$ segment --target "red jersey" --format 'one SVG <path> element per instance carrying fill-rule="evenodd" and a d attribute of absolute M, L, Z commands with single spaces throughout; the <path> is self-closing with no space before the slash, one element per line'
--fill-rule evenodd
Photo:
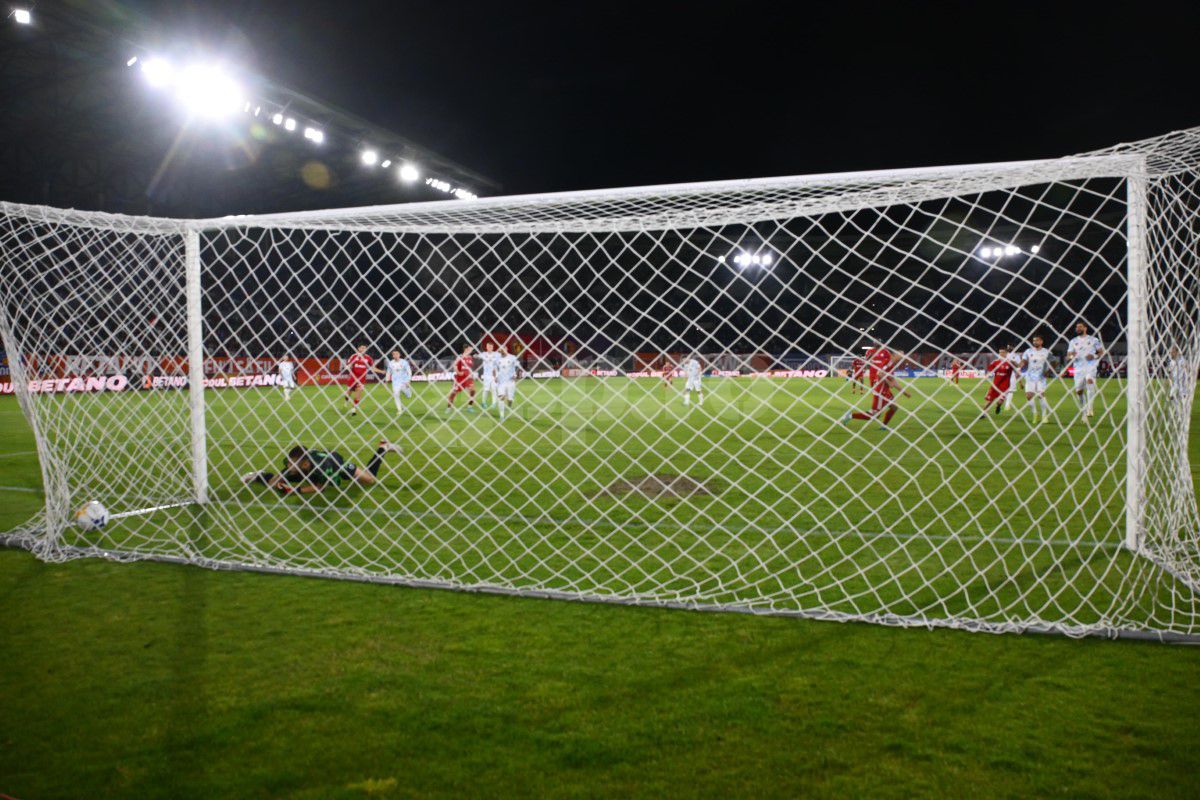
<path fill-rule="evenodd" d="M 346 360 L 346 365 L 350 371 L 351 375 L 357 380 L 361 380 L 365 378 L 367 374 L 373 366 L 373 359 L 368 355 L 356 353 Z"/>
<path fill-rule="evenodd" d="M 860 375 L 864 367 L 864 361 L 859 358 L 854 358 L 852 361 L 852 374 L 856 376 Z"/>
<path fill-rule="evenodd" d="M 885 348 L 882 347 L 871 351 L 868 354 L 870 367 L 869 371 L 870 377 L 870 382 L 873 384 L 880 382 L 891 373 L 892 354 Z"/>
<path fill-rule="evenodd" d="M 468 355 L 464 355 L 457 358 L 454 363 L 454 367 L 455 379 L 461 382 L 472 377 L 473 357 Z"/>
<path fill-rule="evenodd" d="M 997 359 L 990 364 L 987 371 L 993 375 L 993 386 L 998 389 L 1005 391 L 1009 388 L 1011 379 L 1014 369 L 1014 365 L 1008 359 Z"/>

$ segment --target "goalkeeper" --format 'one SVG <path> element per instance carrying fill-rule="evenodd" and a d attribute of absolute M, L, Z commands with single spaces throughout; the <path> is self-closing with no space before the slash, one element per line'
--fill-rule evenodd
<path fill-rule="evenodd" d="M 278 491 L 282 496 L 294 493 L 307 494 L 319 493 L 330 486 L 340 486 L 345 482 L 368 486 L 375 484 L 385 455 L 389 453 L 401 453 L 399 446 L 382 440 L 364 470 L 347 461 L 337 451 L 327 451 L 299 446 L 293 447 L 287 454 L 283 471 L 277 474 L 266 471 L 253 472 L 242 477 L 245 484 L 260 483 Z"/>

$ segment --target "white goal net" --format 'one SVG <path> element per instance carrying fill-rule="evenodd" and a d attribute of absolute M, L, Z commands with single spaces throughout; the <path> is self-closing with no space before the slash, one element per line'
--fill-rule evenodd
<path fill-rule="evenodd" d="M 1200 128 L 1081 156 L 1031 162 L 785 178 L 188 221 L 0 204 L 0 324 L 12 391 L 35 434 L 45 490 L 44 512 L 4 538 L 50 561 L 81 556 L 144 559 L 573 599 L 982 630 L 1200 638 L 1200 538 L 1187 444 L 1198 356 Z M 75 512 L 95 500 L 109 511 L 107 525 L 77 524 Z"/>

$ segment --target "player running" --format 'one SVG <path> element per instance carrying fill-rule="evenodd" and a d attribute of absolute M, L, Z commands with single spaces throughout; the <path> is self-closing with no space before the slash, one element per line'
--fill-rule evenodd
<path fill-rule="evenodd" d="M 1096 379 L 1099 360 L 1104 354 L 1104 350 L 1098 337 L 1089 334 L 1087 324 L 1081 321 L 1076 326 L 1076 336 L 1069 341 L 1067 361 L 1074 370 L 1075 395 L 1082 414 L 1089 419 L 1093 416 L 1093 407 L 1096 390 Z"/>
<path fill-rule="evenodd" d="M 277 474 L 266 471 L 253 472 L 243 476 L 242 481 L 247 484 L 263 484 L 285 495 L 294 493 L 311 494 L 320 492 L 331 486 L 340 486 L 344 481 L 364 486 L 375 485 L 385 454 L 402 452 L 398 446 L 382 440 L 364 470 L 348 462 L 337 452 L 299 446 L 293 447 L 286 456 L 283 471 Z"/>
<path fill-rule="evenodd" d="M 500 354 L 495 351 L 495 345 L 491 342 L 487 342 L 484 351 L 479 354 L 481 362 L 481 375 L 483 386 L 481 406 L 486 409 L 492 403 L 498 402 L 497 387 L 497 364 Z M 491 403 L 488 402 L 491 397 Z"/>
<path fill-rule="evenodd" d="M 401 396 L 411 399 L 412 395 L 411 385 L 412 377 L 412 370 L 410 362 L 402 356 L 398 350 L 394 350 L 386 362 L 384 375 L 391 383 L 391 390 L 395 405 L 398 413 L 403 413 L 403 405 Z"/>
<path fill-rule="evenodd" d="M 675 368 L 666 354 L 664 354 L 663 358 L 661 374 L 664 389 L 671 389 Z"/>
<path fill-rule="evenodd" d="M 993 377 L 986 396 L 980 419 L 985 419 L 989 408 L 995 405 L 995 413 L 999 415 L 1009 394 L 1015 369 L 1007 348 L 1002 347 L 999 351 L 998 358 L 992 361 L 985 372 Z"/>
<path fill-rule="evenodd" d="M 886 347 L 881 346 L 871 349 L 868 362 L 872 393 L 871 411 L 867 412 L 848 410 L 841 420 L 848 424 L 851 419 L 869 421 L 881 417 L 880 428 L 885 431 L 891 430 L 887 427 L 896 410 L 894 403 L 897 391 L 903 396 L 909 396 L 907 389 L 901 389 L 894 376 L 894 371 L 900 362 L 899 353 L 895 358 Z"/>
<path fill-rule="evenodd" d="M 1014 397 L 1021 385 L 1024 378 L 1022 367 L 1022 358 L 1015 345 L 1008 349 L 1008 359 L 1013 365 L 1013 376 L 1006 397 L 1004 398 L 1005 406 L 1010 409 L 1016 408 Z"/>
<path fill-rule="evenodd" d="M 685 378 L 685 386 L 683 396 L 683 404 L 686 406 L 690 405 L 691 393 L 695 393 L 697 406 L 702 405 L 702 368 L 700 362 L 695 356 L 691 356 L 681 364 Z"/>
<path fill-rule="evenodd" d="M 500 418 L 503 419 L 507 410 L 511 410 L 511 406 L 515 395 L 515 388 L 519 367 L 519 360 L 517 356 L 508 353 L 505 346 L 501 344 L 496 368 L 497 376 L 497 387 L 498 407 Z"/>
<path fill-rule="evenodd" d="M 865 380 L 866 361 L 856 355 L 852 360 L 851 365 L 851 371 L 849 379 L 852 387 L 852 394 L 866 393 Z"/>
<path fill-rule="evenodd" d="M 292 391 L 297 389 L 295 376 L 296 364 L 290 356 L 286 355 L 277 363 L 277 369 L 279 377 L 279 385 L 283 390 L 285 401 L 290 399 L 290 395 Z"/>
<path fill-rule="evenodd" d="M 447 410 L 453 410 L 456 396 L 463 391 L 468 391 L 469 399 L 467 406 L 467 411 L 474 412 L 475 394 L 473 368 L 472 345 L 465 345 L 460 356 L 454 361 L 454 383 L 448 398 Z"/>
<path fill-rule="evenodd" d="M 1044 345 L 1043 337 L 1035 335 L 1032 339 L 1032 346 L 1025 351 L 1020 360 L 1020 367 L 1024 375 L 1024 385 L 1027 402 L 1026 407 L 1032 408 L 1036 422 L 1040 424 L 1048 420 L 1050 416 L 1050 408 L 1045 397 L 1047 382 L 1046 372 L 1049 368 L 1050 352 Z M 1040 407 L 1041 413 L 1039 417 L 1038 411 Z"/>
<path fill-rule="evenodd" d="M 356 416 L 362 397 L 367 375 L 372 371 L 379 372 L 374 366 L 374 361 L 367 353 L 367 345 L 359 345 L 356 352 L 345 361 L 345 368 L 350 376 L 349 382 L 345 396 L 345 400 L 353 403 L 351 414 Z"/>
<path fill-rule="evenodd" d="M 950 369 L 948 370 L 947 377 L 950 382 L 956 385 L 959 383 L 960 376 L 963 369 L 963 362 L 956 358 L 952 362 Z"/>

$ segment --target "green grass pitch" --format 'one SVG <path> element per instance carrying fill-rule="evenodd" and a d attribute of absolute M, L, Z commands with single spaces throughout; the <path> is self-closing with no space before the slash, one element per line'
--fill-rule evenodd
<path fill-rule="evenodd" d="M 713 796 L 1196 796 L 1200 763 L 1200 660 L 1191 648 L 1033 636 L 997 636 L 559 602 L 89 559 L 48 566 L 19 551 L 0 551 L 0 792 L 16 797 Z M 465 571 L 483 580 L 598 595 L 654 589 L 684 601 L 897 609 L 915 611 L 954 584 L 948 612 L 988 614 L 1007 603 L 1084 615 L 1062 588 L 1062 565 L 1113 562 L 1123 520 L 1120 451 L 1112 432 L 1120 392 L 1109 386 L 1094 426 L 1066 425 L 1074 414 L 1059 385 L 1051 391 L 1058 419 L 1036 429 L 1020 417 L 973 422 L 980 387 L 913 382 L 933 397 L 904 400 L 892 433 L 835 422 L 854 397 L 811 381 L 712 380 L 706 411 L 687 410 L 655 381 L 523 381 L 514 420 L 441 411 L 445 385 L 418 386 L 413 414 L 398 421 L 381 387 L 372 388 L 362 417 L 345 417 L 334 389 L 306 389 L 286 407 L 274 390 L 232 390 L 208 395 L 213 500 L 218 521 L 253 535 L 198 533 L 193 511 L 157 512 L 155 526 L 111 525 L 103 545 L 153 545 L 183 530 L 196 553 L 216 559 L 262 558 L 400 571 L 434 580 Z M 301 501 L 239 486 L 237 476 L 277 458 L 298 431 L 359 461 L 381 436 L 398 441 L 407 453 L 384 468 L 384 486 Z M 0 403 L 0 530 L 26 519 L 41 503 L 38 460 L 14 399 Z M 596 494 L 609 482 L 645 473 L 688 474 L 719 488 L 712 497 L 660 502 Z M 186 411 L 178 394 L 132 394 L 95 399 L 127 426 Z M 1022 494 L 1032 500 L 997 517 L 986 494 L 1049 472 L 1065 477 Z M 1022 576 L 1006 590 L 982 590 L 969 561 Z M 446 549 L 413 546 L 455 531 L 461 560 L 451 563 Z M 847 502 L 875 480 L 891 488 L 877 505 Z M 1061 501 L 1067 483 L 1094 499 L 1086 514 Z M 951 487 L 952 503 L 921 490 L 934 479 Z M 962 537 L 932 548 L 912 535 Z M 777 578 L 782 562 L 802 565 L 790 578 Z M 800 475 L 789 492 L 777 475 Z M 344 514 L 364 533 L 347 536 Z M 377 532 L 409 546 L 385 547 Z M 980 541 L 988 530 L 1006 542 Z"/>

